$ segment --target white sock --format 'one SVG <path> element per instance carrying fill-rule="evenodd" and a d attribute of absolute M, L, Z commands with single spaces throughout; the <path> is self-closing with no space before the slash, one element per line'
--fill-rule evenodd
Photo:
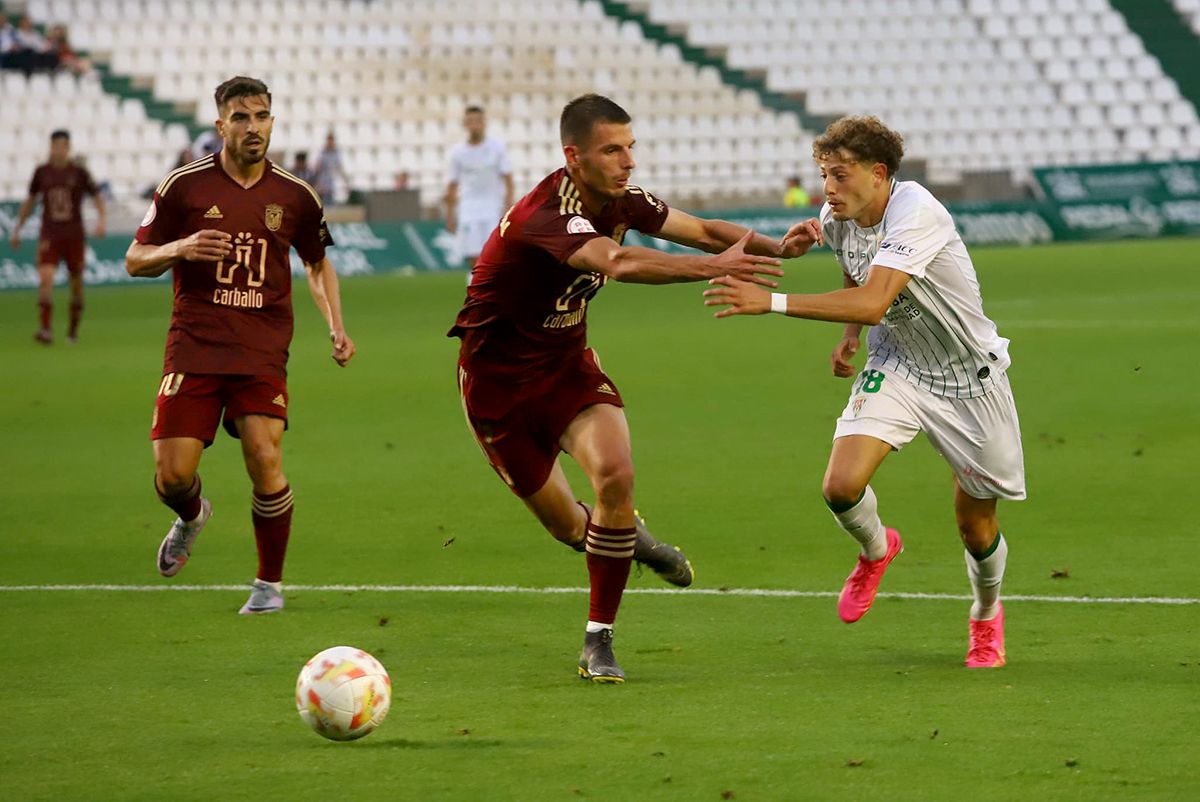
<path fill-rule="evenodd" d="M 280 594 L 282 591 L 282 582 L 270 582 L 260 579 L 256 579 L 257 582 L 262 584 L 268 586 Z"/>
<path fill-rule="evenodd" d="M 870 560 L 882 559 L 887 553 L 886 531 L 877 513 L 877 500 L 869 484 L 865 489 L 862 497 L 855 506 L 842 512 L 832 512 L 833 516 L 840 527 L 853 537 L 861 546 L 862 553 Z"/>
<path fill-rule="evenodd" d="M 991 620 L 998 614 L 1000 590 L 1005 569 L 1008 550 L 1007 544 L 1002 534 L 998 533 L 991 554 L 978 561 L 969 551 L 965 551 L 965 561 L 974 596 L 970 617 L 978 621 Z"/>
<path fill-rule="evenodd" d="M 587 633 L 594 633 L 602 631 L 606 629 L 611 630 L 613 625 L 609 623 L 601 623 L 588 620 L 586 630 Z"/>

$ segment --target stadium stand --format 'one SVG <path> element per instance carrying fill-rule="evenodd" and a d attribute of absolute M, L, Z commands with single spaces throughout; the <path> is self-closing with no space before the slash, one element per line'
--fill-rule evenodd
<path fill-rule="evenodd" d="M 1200 0 L 1172 0 L 1174 6 L 1180 14 L 1188 23 L 1195 34 L 1200 37 Z"/>
<path fill-rule="evenodd" d="M 878 113 L 905 134 L 912 156 L 927 158 L 931 180 L 954 181 L 970 169 L 1006 169 L 1023 176 L 1030 166 L 1195 157 L 1200 151 L 1200 124 L 1195 109 L 1107 0 L 917 0 L 901 3 L 872 0 L 840 5 L 837 14 L 816 14 L 806 4 L 768 0 L 647 0 L 649 19 L 682 29 L 692 45 L 723 50 L 730 67 L 764 71 L 769 89 L 802 97 L 808 110 L 817 114 Z"/>
<path fill-rule="evenodd" d="M 444 189 L 448 151 L 461 137 L 461 111 L 470 102 L 487 107 L 493 132 L 508 141 L 517 187 L 527 187 L 560 162 L 555 118 L 563 102 L 583 91 L 610 93 L 634 114 L 639 143 L 639 182 L 677 202 L 777 203 L 785 176 L 798 173 L 807 186 L 817 183 L 807 144 L 822 120 L 845 113 L 874 112 L 905 134 L 911 158 L 925 161 L 928 181 L 956 182 L 975 171 L 999 171 L 1022 181 L 1032 166 L 1198 157 L 1200 126 L 1195 107 L 1108 0 L 864 0 L 839 6 L 838 14 L 813 14 L 813 5 L 785 0 L 644 0 L 640 4 L 589 0 L 261 0 L 247 21 L 245 4 L 229 0 L 29 0 L 22 5 L 39 24 L 69 23 L 74 44 L 125 84 L 110 95 L 96 79 L 4 74 L 4 120 L 39 120 L 0 142 L 0 197 L 18 198 L 53 126 L 69 127 L 97 177 L 109 180 L 118 196 L 135 196 L 162 176 L 191 137 L 212 124 L 212 88 L 236 72 L 263 77 L 275 93 L 277 119 L 271 155 L 287 165 L 296 150 L 316 151 L 327 130 L 335 130 L 354 189 L 391 188 L 394 174 L 406 171 L 428 210 L 437 207 Z M 1193 26 L 1200 24 L 1199 0 L 1172 0 Z M 729 81 L 737 70 L 763 81 Z M 719 63 L 695 57 L 698 52 L 718 54 Z M 183 126 L 163 109 L 186 114 Z"/>

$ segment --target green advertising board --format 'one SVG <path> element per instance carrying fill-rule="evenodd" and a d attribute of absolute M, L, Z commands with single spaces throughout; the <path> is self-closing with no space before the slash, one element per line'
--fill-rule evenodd
<path fill-rule="evenodd" d="M 1047 187 L 1066 187 L 1068 180 L 1044 176 L 1074 174 L 1073 183 L 1086 189 L 1083 197 L 1049 197 L 1042 201 L 948 204 L 967 245 L 1026 245 L 1069 240 L 1200 235 L 1200 161 L 1170 164 L 1121 165 L 1099 168 L 1057 168 L 1037 172 Z M 438 220 L 406 222 L 333 224 L 330 229 L 337 244 L 329 254 L 340 274 L 349 276 L 392 271 L 413 273 L 446 269 L 454 264 L 455 239 Z M 124 255 L 132 236 L 126 232 L 88 241 L 85 282 L 99 284 L 132 281 L 124 269 Z M 0 244 L 0 289 L 31 288 L 38 284 L 35 264 L 38 224 L 36 215 L 23 228 L 21 248 L 14 252 Z M 775 238 L 781 237 L 792 224 L 819 211 L 815 209 L 729 209 L 698 212 L 703 216 L 725 218 Z M 685 248 L 631 231 L 625 242 L 677 253 Z M 18 203 L 0 203 L 0 234 L 6 244 L 15 223 Z M 303 268 L 293 253 L 293 272 L 300 274 Z M 1137 193 L 1119 192 L 1117 188 L 1140 188 Z"/>
<path fill-rule="evenodd" d="M 1154 201 L 1185 199 L 1200 197 L 1200 161 L 1178 161 L 1101 165 L 1037 168 L 1032 172 L 1045 200 L 1057 203 L 1127 201 L 1137 198 Z"/>

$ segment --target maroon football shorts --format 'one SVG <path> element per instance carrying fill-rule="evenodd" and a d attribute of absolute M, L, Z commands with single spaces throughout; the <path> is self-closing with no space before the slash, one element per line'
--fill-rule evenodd
<path fill-rule="evenodd" d="M 151 440 L 179 437 L 187 437 L 202 440 L 206 447 L 212 444 L 224 412 L 223 426 L 232 437 L 239 437 L 233 421 L 245 415 L 262 415 L 284 419 L 286 429 L 288 395 L 286 379 L 282 377 L 214 374 L 187 374 L 175 372 L 163 375 L 155 405 L 151 433 Z"/>
<path fill-rule="evenodd" d="M 601 369 L 593 351 L 587 348 L 577 362 L 517 392 L 511 388 L 473 375 L 471 364 L 459 362 L 459 385 L 467 420 L 477 442 L 495 471 L 518 497 L 528 497 L 543 487 L 561 450 L 559 441 L 571 422 L 588 406 L 600 403 L 623 407 L 623 401 L 614 383 Z"/>
<path fill-rule="evenodd" d="M 85 264 L 85 240 L 81 238 L 64 238 L 53 237 L 39 239 L 37 265 L 52 265 L 56 266 L 64 260 L 71 275 L 82 275 Z"/>

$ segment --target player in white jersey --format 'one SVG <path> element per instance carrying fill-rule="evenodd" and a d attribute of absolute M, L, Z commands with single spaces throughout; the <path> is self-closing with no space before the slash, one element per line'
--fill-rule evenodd
<path fill-rule="evenodd" d="M 506 209 L 512 206 L 514 197 L 512 169 L 504 143 L 496 138 L 486 136 L 485 110 L 478 106 L 468 106 L 464 114 L 464 126 L 468 134 L 468 141 L 457 144 L 452 152 L 446 196 L 446 211 L 447 229 L 456 236 L 459 257 L 472 269 L 485 243 Z"/>
<path fill-rule="evenodd" d="M 778 312 L 795 317 L 846 323 L 844 334 L 831 357 L 834 376 L 855 378 L 849 401 L 838 420 L 822 494 L 839 525 L 861 544 L 861 554 L 839 597 L 838 613 L 847 624 L 858 620 L 869 610 L 886 567 L 903 549 L 898 531 L 882 525 L 869 481 L 888 454 L 903 447 L 923 430 L 954 473 L 954 506 L 974 598 L 969 618 L 968 667 L 999 667 L 1005 663 L 1003 611 L 998 597 L 1008 551 L 996 517 L 996 499 L 1025 499 L 1024 467 L 1018 418 L 1006 372 L 1010 362 L 1007 343 L 984 312 L 974 266 L 947 210 L 922 185 L 894 178 L 903 154 L 902 138 L 873 117 L 847 117 L 835 122 L 812 144 L 827 196 L 819 221 L 822 238 L 834 252 L 844 272 L 844 289 L 817 295 L 770 293 L 731 277 L 712 279 L 705 304 L 727 306 L 717 316 Z M 870 326 L 866 367 L 860 373 L 851 365 L 864 324 Z M 810 235 L 814 219 L 796 225 L 785 237 Z"/>

